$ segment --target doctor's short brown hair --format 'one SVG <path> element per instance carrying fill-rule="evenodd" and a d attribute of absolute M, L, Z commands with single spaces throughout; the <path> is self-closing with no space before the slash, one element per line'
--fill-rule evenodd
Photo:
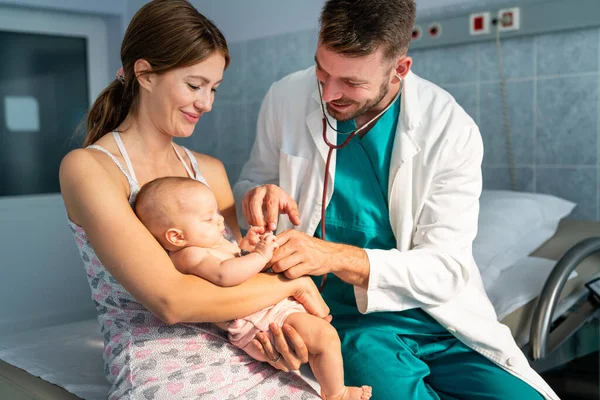
<path fill-rule="evenodd" d="M 416 16 L 416 5 L 415 0 L 326 0 L 321 13 L 319 39 L 320 43 L 330 50 L 351 57 L 360 57 L 374 53 L 381 47 L 384 52 L 384 58 L 391 59 L 399 56 L 407 52 L 412 36 L 412 32 Z"/>

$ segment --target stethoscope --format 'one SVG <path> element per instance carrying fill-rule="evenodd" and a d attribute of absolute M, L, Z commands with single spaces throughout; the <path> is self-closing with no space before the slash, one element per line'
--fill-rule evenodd
<path fill-rule="evenodd" d="M 400 81 L 400 89 L 392 102 L 373 118 L 359 128 L 351 132 L 341 132 L 332 126 L 328 120 L 322 97 L 320 82 L 317 79 L 317 85 L 319 92 L 319 97 L 323 115 L 323 139 L 329 148 L 326 163 L 324 177 L 324 184 L 322 197 L 321 218 L 321 239 L 326 240 L 325 218 L 326 214 L 326 199 L 327 189 L 329 182 L 329 170 L 331 158 L 333 151 L 344 147 L 359 133 L 384 114 L 396 101 L 402 92 L 403 86 L 403 80 L 397 73 L 396 76 Z M 343 143 L 339 145 L 336 145 L 330 142 L 327 137 L 327 125 L 334 131 L 341 134 L 349 135 Z M 326 273 L 322 278 L 319 290 L 321 292 L 323 291 L 327 277 Z"/>

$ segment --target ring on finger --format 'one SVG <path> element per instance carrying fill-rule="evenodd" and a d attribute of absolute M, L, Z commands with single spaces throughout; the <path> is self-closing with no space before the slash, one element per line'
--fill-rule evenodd
<path fill-rule="evenodd" d="M 277 363 L 281 358 L 281 354 L 278 354 L 277 357 L 276 357 L 273 359 L 271 359 L 272 364 L 273 363 Z"/>

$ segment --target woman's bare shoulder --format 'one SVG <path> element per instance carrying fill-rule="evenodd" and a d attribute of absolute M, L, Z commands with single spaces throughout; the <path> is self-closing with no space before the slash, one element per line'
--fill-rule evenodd
<path fill-rule="evenodd" d="M 125 199 L 125 204 L 129 195 L 129 186 L 125 177 L 107 155 L 92 149 L 76 149 L 68 153 L 62 160 L 59 171 L 59 179 L 61 192 L 67 211 L 73 222 L 78 223 L 80 211 L 84 199 L 90 196 L 94 197 L 115 196 Z"/>
<path fill-rule="evenodd" d="M 225 170 L 223 163 L 217 158 L 206 154 L 200 153 L 193 151 L 191 151 L 197 161 L 201 171 L 218 171 L 220 172 Z"/>
<path fill-rule="evenodd" d="M 212 156 L 192 151 L 192 153 L 198 162 L 199 170 L 213 190 L 220 188 L 225 182 L 228 187 L 229 183 L 226 170 L 223 163 L 218 159 Z"/>
<path fill-rule="evenodd" d="M 71 179 L 81 178 L 97 172 L 96 170 L 102 166 L 101 160 L 98 158 L 100 152 L 90 149 L 76 149 L 69 152 L 61 161 L 59 172 L 61 183 L 66 183 Z"/>
<path fill-rule="evenodd" d="M 126 181 L 115 163 L 105 154 L 97 150 L 91 149 L 83 148 L 70 151 L 62 160 L 59 170 L 59 177 L 61 185 L 66 184 L 73 180 L 76 181 L 81 179 L 92 180 L 101 176 L 107 177 L 116 182 L 122 183 Z"/>

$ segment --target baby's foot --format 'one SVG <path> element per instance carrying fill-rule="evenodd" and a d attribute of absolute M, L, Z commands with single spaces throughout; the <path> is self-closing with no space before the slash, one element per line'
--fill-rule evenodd
<path fill-rule="evenodd" d="M 345 387 L 343 391 L 335 395 L 325 396 L 322 392 L 322 398 L 325 400 L 369 400 L 372 395 L 372 388 L 366 385 L 359 387 Z"/>

